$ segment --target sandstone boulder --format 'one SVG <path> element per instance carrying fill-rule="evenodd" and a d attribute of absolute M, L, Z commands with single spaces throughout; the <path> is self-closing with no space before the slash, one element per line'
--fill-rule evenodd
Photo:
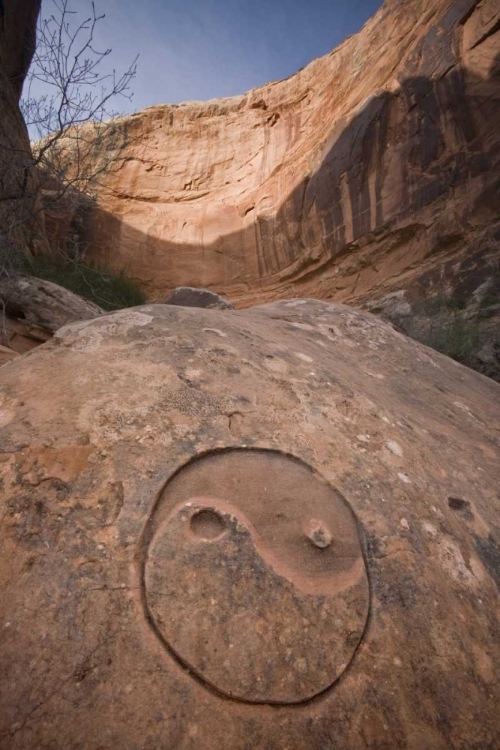
<path fill-rule="evenodd" d="M 48 340 L 56 330 L 69 323 L 93 318 L 102 314 L 103 310 L 93 303 L 54 283 L 26 275 L 9 273 L 0 276 L 0 319 L 2 323 L 2 337 L 5 344 L 15 351 L 22 353 Z"/>
<path fill-rule="evenodd" d="M 11 274 L 0 277 L 0 299 L 6 310 L 12 315 L 53 333 L 66 324 L 80 320 L 87 320 L 103 314 L 103 310 L 95 304 L 59 285 L 49 281 L 23 274 L 16 275 Z"/>
<path fill-rule="evenodd" d="M 8 347 L 0 345 L 0 366 L 1 366 L 10 362 L 20 355 L 19 353 Z"/>
<path fill-rule="evenodd" d="M 179 750 L 323 750 L 495 748 L 500 732 L 498 587 L 500 583 L 498 422 L 500 386 L 411 340 L 369 313 L 317 301 L 297 300 L 232 312 L 160 305 L 145 306 L 66 326 L 37 351 L 2 368 L 0 376 L 1 503 L 0 560 L 0 744 L 10 750 L 100 748 L 175 748 Z"/>
<path fill-rule="evenodd" d="M 1 339 L 4 343 L 5 348 L 10 351 L 12 355 L 25 353 L 47 341 L 51 338 L 52 333 L 46 329 L 30 323 L 18 318 L 13 318 L 6 314 L 0 314 L 1 328 Z"/>
<path fill-rule="evenodd" d="M 198 307 L 212 309 L 223 309 L 230 310 L 234 309 L 233 305 L 223 297 L 209 290 L 190 287 L 178 287 L 169 294 L 166 298 L 162 300 L 162 304 L 175 305 L 191 307 Z"/>

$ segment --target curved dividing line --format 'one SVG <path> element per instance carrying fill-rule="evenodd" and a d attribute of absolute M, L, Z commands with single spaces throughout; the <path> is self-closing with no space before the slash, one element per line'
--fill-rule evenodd
<path fill-rule="evenodd" d="M 255 551 L 275 575 L 291 584 L 303 594 L 307 596 L 324 596 L 333 597 L 356 585 L 360 582 L 364 568 L 364 560 L 360 550 L 360 554 L 353 557 L 344 556 L 339 559 L 353 561 L 349 571 L 333 572 L 307 577 L 294 570 L 281 560 L 269 549 L 244 511 L 227 501 L 208 496 L 195 496 L 179 503 L 174 506 L 165 522 L 166 523 L 182 510 L 191 507 L 194 511 L 194 515 L 205 510 L 211 510 L 230 518 L 235 523 L 242 526 L 249 534 Z M 148 550 L 155 537 L 155 528 L 148 545 Z M 337 585 L 328 585 L 334 576 Z"/>

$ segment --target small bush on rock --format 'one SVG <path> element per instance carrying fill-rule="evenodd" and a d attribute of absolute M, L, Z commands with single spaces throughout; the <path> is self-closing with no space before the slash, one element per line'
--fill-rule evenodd
<path fill-rule="evenodd" d="M 498 324 L 493 319 L 490 325 L 485 326 L 480 312 L 471 317 L 462 307 L 450 305 L 447 300 L 436 309 L 427 317 L 421 315 L 410 320 L 400 327 L 406 335 L 455 360 L 468 367 L 500 382 L 500 332 Z"/>

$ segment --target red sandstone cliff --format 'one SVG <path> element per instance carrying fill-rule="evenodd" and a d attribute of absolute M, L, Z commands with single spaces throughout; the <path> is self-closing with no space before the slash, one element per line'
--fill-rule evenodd
<path fill-rule="evenodd" d="M 261 87 L 240 97 L 174 106 L 155 106 L 121 121 L 122 129 L 131 140 L 122 168 L 110 176 L 101 192 L 91 234 L 91 255 L 140 279 L 154 300 L 180 284 L 208 287 L 227 295 L 240 306 L 284 296 L 309 296 L 359 302 L 403 287 L 445 287 L 450 276 L 455 284 L 491 276 L 490 263 L 498 259 L 498 169 L 500 138 L 499 32 L 500 10 L 497 0 L 395 0 L 387 2 L 363 30 L 289 79 Z"/>

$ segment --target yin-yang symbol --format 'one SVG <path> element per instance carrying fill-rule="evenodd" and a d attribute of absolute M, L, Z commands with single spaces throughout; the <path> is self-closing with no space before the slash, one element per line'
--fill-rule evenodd
<path fill-rule="evenodd" d="M 159 638 L 187 669 L 208 686 L 232 699 L 254 703 L 289 704 L 305 701 L 329 688 L 349 665 L 365 630 L 369 607 L 369 586 L 355 516 L 343 497 L 301 461 L 275 451 L 236 449 L 211 453 L 189 463 L 168 482 L 152 518 L 142 568 L 145 613 Z"/>

